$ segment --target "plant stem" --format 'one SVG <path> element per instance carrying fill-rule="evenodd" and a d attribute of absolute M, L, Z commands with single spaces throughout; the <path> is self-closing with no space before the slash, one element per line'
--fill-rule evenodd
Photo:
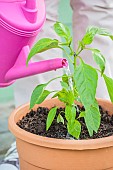
<path fill-rule="evenodd" d="M 76 67 L 76 61 L 77 57 L 76 53 L 74 53 L 74 70 Z"/>
<path fill-rule="evenodd" d="M 55 80 L 59 78 L 62 78 L 62 76 L 57 76 L 59 77 L 56 77 L 50 80 L 47 84 L 48 84 Z"/>
<path fill-rule="evenodd" d="M 81 59 L 82 58 L 78 55 L 82 52 L 83 48 L 81 48 L 79 52 L 77 49 L 77 53 L 74 53 L 74 70 L 76 67 L 76 59 L 79 58 Z"/>
<path fill-rule="evenodd" d="M 65 50 L 63 49 L 64 52 L 72 64 L 73 64 L 73 61 Z"/>
<path fill-rule="evenodd" d="M 79 52 L 76 53 L 76 57 L 77 56 L 83 51 L 83 48 L 81 48 Z"/>
<path fill-rule="evenodd" d="M 49 80 L 47 84 L 51 83 L 53 81 L 59 78 L 62 78 L 63 76 L 59 76 L 52 79 L 50 81 Z M 68 76 L 68 77 L 71 77 L 71 76 Z M 65 77 L 65 76 L 64 76 Z M 67 76 L 66 76 L 67 77 Z"/>
<path fill-rule="evenodd" d="M 74 52 L 72 48 L 70 43 L 70 45 L 68 46 L 70 50 L 70 54 L 72 54 L 73 56 Z"/>

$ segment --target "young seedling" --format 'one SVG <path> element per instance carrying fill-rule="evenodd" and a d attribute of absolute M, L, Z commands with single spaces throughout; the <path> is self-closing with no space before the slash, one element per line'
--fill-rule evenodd
<path fill-rule="evenodd" d="M 72 38 L 68 27 L 60 22 L 56 22 L 54 25 L 54 29 L 57 34 L 64 39 L 63 43 L 56 39 L 44 38 L 39 40 L 34 46 L 31 50 L 29 55 L 27 59 L 27 63 L 35 54 L 40 53 L 53 48 L 58 48 L 64 51 L 65 54 L 73 65 L 73 71 L 70 76 L 65 74 L 59 77 L 54 78 L 45 84 L 41 84 L 36 87 L 33 92 L 31 97 L 30 106 L 30 110 L 35 104 L 39 104 L 44 101 L 49 94 L 53 92 L 53 97 L 56 97 L 65 104 L 65 109 L 64 113 L 67 121 L 67 127 L 68 133 L 77 139 L 79 138 L 81 131 L 81 125 L 78 118 L 83 117 L 90 136 L 94 134 L 93 133 L 98 131 L 100 124 L 101 118 L 98 104 L 95 97 L 98 81 L 98 74 L 100 74 L 103 78 L 107 87 L 108 92 L 112 103 L 113 101 L 113 79 L 104 74 L 105 66 L 106 61 L 100 50 L 93 48 L 88 47 L 93 41 L 96 35 L 109 37 L 113 41 L 113 36 L 110 32 L 105 29 L 97 27 L 89 27 L 86 32 L 82 39 L 83 40 L 78 41 L 78 47 L 75 52 L 72 47 Z M 99 69 L 93 67 L 85 63 L 80 55 L 83 50 L 91 50 L 93 59 L 99 67 Z M 57 79 L 61 79 L 60 84 L 61 82 L 62 90 L 56 92 L 52 91 L 46 90 L 48 84 L 55 80 L 58 81 Z M 49 129 L 56 115 L 57 107 L 51 109 L 48 115 L 46 125 L 46 130 Z M 86 111 L 80 113 L 79 117 L 76 116 L 76 111 L 77 107 L 76 107 L 74 102 L 75 100 L 80 101 L 84 107 Z M 64 123 L 63 117 L 59 114 L 57 118 L 57 123 L 61 122 Z M 78 58 L 80 62 L 79 62 L 78 66 L 76 63 Z M 70 78 L 73 84 L 70 86 Z M 74 61 L 72 60 L 74 56 Z"/>

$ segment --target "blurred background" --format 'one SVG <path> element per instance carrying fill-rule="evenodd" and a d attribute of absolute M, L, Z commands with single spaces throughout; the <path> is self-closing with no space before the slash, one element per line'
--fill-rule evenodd
<path fill-rule="evenodd" d="M 14 141 L 14 137 L 13 136 L 8 130 L 8 120 L 9 114 L 13 111 L 14 107 L 14 103 L 13 88 L 13 84 L 12 86 L 5 88 L 0 89 L 0 160 L 1 160 L 6 152 L 10 146 L 10 144 Z M 72 18 L 72 12 L 69 3 L 71 1 L 67 0 L 62 0 L 60 1 L 59 10 L 59 21 L 63 22 L 64 23 L 69 26 L 70 30 L 73 31 L 71 30 Z"/>

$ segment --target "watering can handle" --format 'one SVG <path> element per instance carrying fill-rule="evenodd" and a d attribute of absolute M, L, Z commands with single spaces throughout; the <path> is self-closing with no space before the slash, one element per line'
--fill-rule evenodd
<path fill-rule="evenodd" d="M 23 6 L 22 7 L 22 8 L 24 15 L 29 22 L 34 23 L 36 22 L 37 18 L 37 11 L 38 13 L 37 4 L 37 0 L 26 0 L 26 4 Z"/>
<path fill-rule="evenodd" d="M 26 8 L 31 9 L 36 9 L 36 0 L 26 0 Z"/>

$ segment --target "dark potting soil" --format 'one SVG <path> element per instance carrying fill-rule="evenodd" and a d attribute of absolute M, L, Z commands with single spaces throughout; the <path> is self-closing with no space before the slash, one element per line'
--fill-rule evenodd
<path fill-rule="evenodd" d="M 53 122 L 51 126 L 47 132 L 46 129 L 46 121 L 49 110 L 48 108 L 43 107 L 39 107 L 36 112 L 32 110 L 23 117 L 21 121 L 20 119 L 18 123 L 17 121 L 17 125 L 21 128 L 29 132 L 37 135 L 49 137 L 53 138 L 64 139 L 75 139 L 70 135 L 68 133 L 66 127 L 66 120 L 62 111 L 64 111 L 64 108 L 61 108 L 57 109 L 57 113 Z M 82 131 L 80 137 L 80 139 L 92 139 L 105 137 L 113 135 L 113 116 L 108 115 L 107 111 L 103 111 L 103 110 L 100 105 L 99 107 L 101 115 L 101 123 L 98 133 L 94 133 L 93 137 L 90 137 L 88 133 L 88 131 L 85 125 L 84 118 L 80 118 L 79 120 L 82 126 Z M 60 122 L 61 123 L 57 123 L 57 117 L 59 113 L 63 116 L 64 120 L 64 124 Z M 85 111 L 83 106 L 81 109 L 79 105 L 77 111 L 77 118 L 81 110 Z"/>

